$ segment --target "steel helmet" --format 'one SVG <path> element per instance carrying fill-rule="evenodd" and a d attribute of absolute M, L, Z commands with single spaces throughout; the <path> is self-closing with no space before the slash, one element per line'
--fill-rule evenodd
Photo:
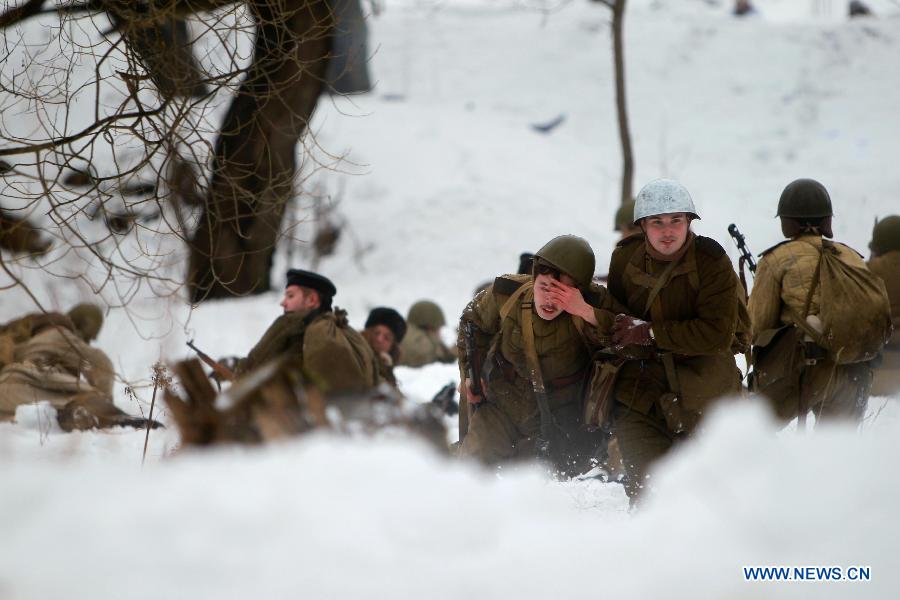
<path fill-rule="evenodd" d="M 825 187 L 818 181 L 811 179 L 797 179 L 786 186 L 780 197 L 776 217 L 799 218 L 820 218 L 833 216 L 831 199 Z"/>
<path fill-rule="evenodd" d="M 420 300 L 413 304 L 409 310 L 407 317 L 407 322 L 421 328 L 430 329 L 438 329 L 445 325 L 445 317 L 439 305 L 429 300 Z"/>
<path fill-rule="evenodd" d="M 690 194 L 684 186 L 678 182 L 670 179 L 657 179 L 646 184 L 640 191 L 635 200 L 633 219 L 635 224 L 642 219 L 647 217 L 664 214 L 679 213 L 687 213 L 697 219 L 701 218 L 696 210 Z"/>
<path fill-rule="evenodd" d="M 75 326 L 77 331 L 85 341 L 89 342 L 95 339 L 98 335 L 103 324 L 104 318 L 102 310 L 98 305 L 91 303 L 80 303 L 71 309 L 67 314 Z"/>
<path fill-rule="evenodd" d="M 588 242 L 583 238 L 573 235 L 562 235 L 554 238 L 546 244 L 535 254 L 536 260 L 539 259 L 573 278 L 581 289 L 588 289 L 594 274 L 595 264 L 595 256 Z"/>
<path fill-rule="evenodd" d="M 900 216 L 896 215 L 891 215 L 881 220 L 876 223 L 873 230 L 871 243 L 869 245 L 870 249 L 879 254 L 896 250 L 900 250 Z"/>

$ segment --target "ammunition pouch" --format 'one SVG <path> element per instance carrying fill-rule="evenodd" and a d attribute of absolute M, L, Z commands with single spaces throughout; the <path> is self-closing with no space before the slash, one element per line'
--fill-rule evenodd
<path fill-rule="evenodd" d="M 620 370 L 627 360 L 620 357 L 609 358 L 605 356 L 592 362 L 590 375 L 583 401 L 583 423 L 590 430 L 602 430 L 609 431 L 612 408 L 615 401 L 614 394 L 615 384 Z"/>

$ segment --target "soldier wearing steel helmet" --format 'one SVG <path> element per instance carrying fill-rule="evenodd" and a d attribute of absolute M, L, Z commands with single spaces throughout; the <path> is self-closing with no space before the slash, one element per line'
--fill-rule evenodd
<path fill-rule="evenodd" d="M 871 257 L 867 264 L 871 270 L 884 281 L 890 301 L 894 333 L 890 342 L 884 347 L 882 363 L 876 369 L 871 394 L 882 396 L 892 395 L 900 392 L 900 216 L 892 215 L 878 221 L 874 228 L 870 245 Z"/>
<path fill-rule="evenodd" d="M 633 219 L 635 200 L 631 199 L 621 204 L 616 213 L 614 220 L 614 230 L 620 233 L 622 239 L 641 232 L 640 227 L 634 223 Z"/>
<path fill-rule="evenodd" d="M 748 304 L 753 324 L 753 374 L 750 387 L 768 400 L 778 416 L 786 421 L 799 416 L 804 419 L 808 410 L 822 420 L 842 419 L 859 420 L 864 415 L 872 379 L 871 365 L 867 362 L 838 365 L 824 353 L 801 360 L 802 331 L 794 325 L 801 319 L 815 329 L 822 327 L 818 317 L 829 300 L 821 292 L 821 262 L 825 245 L 843 263 L 858 269 L 866 269 L 863 259 L 855 250 L 843 244 L 823 240 L 832 237 L 832 202 L 827 190 L 820 182 L 810 179 L 798 179 L 787 185 L 780 196 L 776 216 L 780 219 L 782 232 L 787 239 L 762 253 Z"/>
<path fill-rule="evenodd" d="M 633 503 L 643 489 L 650 466 L 695 429 L 702 415 L 717 398 L 741 392 L 741 376 L 734 359 L 740 302 L 738 278 L 724 249 L 714 240 L 692 233 L 690 223 L 699 216 L 689 192 L 677 181 L 662 179 L 649 182 L 637 195 L 632 221 L 642 232 L 622 239 L 612 254 L 608 287 L 612 296 L 627 308 L 615 317 L 612 333 L 614 349 L 624 360 L 614 385 L 610 419 L 626 471 L 626 490 Z"/>
<path fill-rule="evenodd" d="M 436 362 L 449 363 L 456 361 L 456 353 L 445 345 L 440 336 L 440 330 L 446 323 L 443 311 L 435 302 L 423 299 L 414 303 L 409 309 L 407 317 L 407 332 L 400 346 L 400 358 L 398 364 L 413 367 L 419 367 Z"/>
<path fill-rule="evenodd" d="M 602 345 L 601 332 L 609 330 L 616 306 L 603 288 L 592 283 L 595 264 L 594 253 L 585 240 L 572 234 L 553 238 L 535 254 L 531 274 L 501 276 L 471 301 L 462 314 L 458 347 L 462 373 L 469 373 L 469 360 L 479 361 L 484 395 L 475 395 L 470 377 L 465 379 L 466 399 L 478 409 L 471 414 L 468 430 L 460 446 L 460 456 L 476 458 L 490 466 L 517 457 L 532 457 L 538 454 L 549 458 L 561 473 L 572 474 L 589 467 L 589 461 L 605 442 L 603 434 L 586 432 L 581 427 L 581 406 L 583 386 L 591 361 L 592 349 Z M 472 356 L 467 355 L 464 334 L 468 323 L 474 325 L 476 333 Z"/>
<path fill-rule="evenodd" d="M 13 418 L 18 405 L 44 400 L 48 401 L 56 408 L 61 408 L 75 397 L 94 397 L 111 405 L 115 374 L 112 363 L 105 352 L 89 344 L 98 336 L 104 320 L 102 309 L 94 303 L 80 303 L 66 313 L 35 313 L 15 320 L 0 327 L 0 344 L 7 347 L 6 355 L 0 357 L 0 420 Z"/>

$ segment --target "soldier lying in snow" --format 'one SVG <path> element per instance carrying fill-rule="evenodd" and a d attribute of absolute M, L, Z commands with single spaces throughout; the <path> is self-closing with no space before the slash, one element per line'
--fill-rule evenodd
<path fill-rule="evenodd" d="M 58 410 L 60 425 L 66 430 L 118 425 L 145 426 L 147 421 L 129 416 L 113 405 L 112 393 L 115 375 L 111 361 L 103 351 L 88 344 L 98 335 L 103 322 L 102 312 L 98 306 L 91 304 L 79 304 L 66 314 L 56 313 L 39 313 L 26 316 L 9 322 L 0 329 L 0 421 L 13 421 L 17 406 L 46 400 Z"/>

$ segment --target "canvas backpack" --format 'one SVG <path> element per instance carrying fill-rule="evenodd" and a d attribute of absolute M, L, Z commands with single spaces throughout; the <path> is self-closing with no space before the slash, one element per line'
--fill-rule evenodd
<path fill-rule="evenodd" d="M 820 346 L 828 352 L 829 358 L 837 364 L 850 364 L 874 359 L 891 337 L 892 327 L 889 301 L 884 282 L 864 265 L 858 266 L 842 261 L 839 256 L 843 250 L 827 240 L 823 240 L 821 249 L 812 244 L 820 253 L 819 259 L 802 315 L 794 315 L 795 323 Z M 816 330 L 807 321 L 811 300 L 818 285 L 821 290 L 819 316 L 822 323 L 821 331 Z"/>
<path fill-rule="evenodd" d="M 362 393 L 372 389 L 380 382 L 380 378 L 377 360 L 372 349 L 359 332 L 349 326 L 345 311 L 336 308 L 333 313 L 328 313 L 312 321 L 307 328 L 304 337 L 303 346 L 304 368 L 324 386 L 327 394 L 345 394 Z"/>

